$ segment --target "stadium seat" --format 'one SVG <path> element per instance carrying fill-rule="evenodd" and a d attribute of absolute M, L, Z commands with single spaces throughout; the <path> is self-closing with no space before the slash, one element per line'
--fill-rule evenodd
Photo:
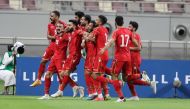
<path fill-rule="evenodd" d="M 126 4 L 121 2 L 112 2 L 112 9 L 116 11 L 117 12 L 126 12 L 127 11 L 126 8 Z"/>
<path fill-rule="evenodd" d="M 172 3 L 168 4 L 168 10 L 172 12 L 173 13 L 183 13 L 184 11 L 184 5 L 182 4 L 177 4 Z"/>
<path fill-rule="evenodd" d="M 86 1 L 85 4 L 85 10 L 90 11 L 99 11 L 99 3 L 97 2 L 90 2 Z"/>
<path fill-rule="evenodd" d="M 190 2 L 190 0 L 182 0 L 185 2 Z"/>
<path fill-rule="evenodd" d="M 36 10 L 35 4 L 35 0 L 22 0 L 22 7 L 27 9 L 28 10 Z"/>
<path fill-rule="evenodd" d="M 128 3 L 127 4 L 127 10 L 131 12 L 140 12 L 141 11 L 140 7 L 140 3 L 132 2 Z"/>
<path fill-rule="evenodd" d="M 184 10 L 186 13 L 190 13 L 190 4 L 185 4 L 184 9 Z"/>
<path fill-rule="evenodd" d="M 72 1 L 72 8 L 73 10 L 77 10 L 84 11 L 84 2 L 82 1 L 78 2 Z"/>
<path fill-rule="evenodd" d="M 159 2 L 170 2 L 170 0 L 156 0 Z"/>
<path fill-rule="evenodd" d="M 142 11 L 145 12 L 155 12 L 154 3 L 142 3 Z"/>
<path fill-rule="evenodd" d="M 0 0 L 0 9 L 13 9 L 11 8 L 10 8 L 9 4 L 9 0 Z"/>
<path fill-rule="evenodd" d="M 165 2 L 169 2 L 169 0 L 158 0 L 157 4 L 156 2 L 155 5 L 155 11 L 160 12 L 168 12 L 168 7 L 167 3 L 164 3 Z M 159 3 L 162 2 L 163 2 L 163 3 Z"/>
<path fill-rule="evenodd" d="M 99 8 L 101 11 L 108 12 L 114 12 L 112 9 L 112 2 L 110 1 L 105 1 L 107 2 L 103 1 L 99 1 Z"/>

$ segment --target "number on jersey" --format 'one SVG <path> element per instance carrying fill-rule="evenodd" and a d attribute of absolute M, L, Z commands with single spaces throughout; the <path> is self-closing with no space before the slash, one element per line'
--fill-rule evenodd
<path fill-rule="evenodd" d="M 120 46 L 121 47 L 127 47 L 129 39 L 129 35 L 125 34 L 126 35 L 121 35 L 122 42 Z M 126 40 L 125 41 L 125 39 L 126 39 Z"/>

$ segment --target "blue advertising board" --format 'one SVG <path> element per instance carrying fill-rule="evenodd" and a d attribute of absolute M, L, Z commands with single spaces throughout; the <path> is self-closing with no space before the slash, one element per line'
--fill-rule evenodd
<path fill-rule="evenodd" d="M 176 94 L 174 92 L 173 81 L 175 77 L 177 72 L 180 79 L 182 83 L 181 87 L 178 88 L 176 92 L 178 97 L 186 98 L 190 98 L 190 61 L 172 60 L 142 60 L 141 70 L 145 70 L 147 71 L 150 78 L 152 80 L 157 82 L 157 94 L 153 94 L 152 89 L 148 86 L 136 86 L 137 94 L 138 92 L 139 97 L 152 97 L 167 98 L 172 97 Z M 44 93 L 44 75 L 42 78 L 42 85 L 35 87 L 30 87 L 29 85 L 36 79 L 37 75 L 37 73 L 41 58 L 39 57 L 19 57 L 21 58 L 17 58 L 17 63 L 16 84 L 16 95 L 23 95 L 36 96 L 43 95 Z M 80 63 L 77 67 L 77 70 L 70 75 L 73 80 L 77 82 L 80 86 L 86 87 L 85 83 L 84 74 L 84 60 L 82 59 Z M 52 82 L 50 90 L 50 94 L 51 94 L 57 91 L 58 87 L 58 80 L 56 74 L 52 77 Z M 72 96 L 72 88 L 68 85 L 64 91 L 64 96 Z M 123 87 L 123 91 L 126 97 L 130 97 L 131 95 L 128 88 L 127 84 L 126 83 Z M 117 95 L 114 90 L 113 86 L 109 85 L 110 93 L 111 96 L 117 96 Z M 109 67 L 111 64 L 111 60 L 109 60 L 108 65 Z M 85 90 L 85 95 L 87 95 L 87 90 Z"/>

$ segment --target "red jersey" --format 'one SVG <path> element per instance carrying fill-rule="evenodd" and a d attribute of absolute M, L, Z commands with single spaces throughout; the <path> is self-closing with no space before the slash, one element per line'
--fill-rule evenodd
<path fill-rule="evenodd" d="M 90 41 L 86 41 L 85 44 L 87 56 L 85 57 L 90 57 L 94 56 L 95 52 L 95 49 L 94 42 Z"/>
<path fill-rule="evenodd" d="M 104 26 L 100 26 L 96 28 L 95 28 L 93 32 L 93 33 L 95 37 L 95 41 L 96 55 L 99 53 L 102 48 L 104 48 L 107 41 L 108 36 L 108 32 L 106 28 Z M 101 55 L 103 56 L 101 56 L 103 60 L 108 60 L 109 59 L 108 54 L 108 50 L 107 50 Z"/>
<path fill-rule="evenodd" d="M 66 53 L 69 40 L 69 38 L 68 34 L 64 33 L 60 36 L 58 35 L 55 36 L 56 38 L 55 44 L 56 43 L 54 55 L 54 59 L 66 59 Z"/>
<path fill-rule="evenodd" d="M 133 37 L 135 38 L 140 46 L 142 46 L 142 44 L 141 40 L 140 35 L 136 33 Z M 140 51 L 135 51 L 131 50 L 131 55 L 133 55 L 133 57 L 142 57 L 140 55 Z M 133 43 L 131 41 L 129 44 L 129 47 L 135 47 Z"/>
<path fill-rule="evenodd" d="M 126 28 L 122 27 L 123 28 L 119 28 L 114 31 L 112 37 L 115 41 L 115 59 L 119 61 L 126 61 L 130 60 L 131 56 L 130 53 L 129 44 L 129 40 L 130 40 L 132 36 L 132 32 Z"/>
<path fill-rule="evenodd" d="M 79 55 L 81 55 L 81 51 L 82 47 L 81 48 L 82 38 L 81 34 L 80 36 L 81 32 L 80 30 L 74 30 L 71 34 L 69 45 L 69 55 L 76 55 L 74 54 Z"/>

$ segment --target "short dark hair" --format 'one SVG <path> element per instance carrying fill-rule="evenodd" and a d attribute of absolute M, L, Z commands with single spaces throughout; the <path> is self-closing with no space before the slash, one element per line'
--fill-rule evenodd
<path fill-rule="evenodd" d="M 76 26 L 78 26 L 78 21 L 73 19 L 72 19 L 68 21 L 72 23 Z"/>
<path fill-rule="evenodd" d="M 79 17 L 80 19 L 86 14 L 82 13 L 84 12 L 79 11 L 75 12 L 75 15 Z"/>
<path fill-rule="evenodd" d="M 104 15 L 100 15 L 97 17 L 99 17 L 102 23 L 103 26 L 106 22 L 107 24 L 107 19 Z"/>
<path fill-rule="evenodd" d="M 135 21 L 130 21 L 129 24 L 131 24 L 135 29 L 136 32 L 138 28 L 138 23 Z"/>
<path fill-rule="evenodd" d="M 88 21 L 89 24 L 91 20 L 91 16 L 89 15 L 84 15 L 85 20 Z"/>
<path fill-rule="evenodd" d="M 52 11 L 52 14 L 53 12 L 56 16 L 60 17 L 60 12 L 56 10 Z"/>
<path fill-rule="evenodd" d="M 11 52 L 13 47 L 12 43 L 11 45 L 10 43 L 7 47 L 8 52 Z"/>
<path fill-rule="evenodd" d="M 89 22 L 93 24 L 93 28 L 97 27 L 96 26 L 96 24 L 95 20 L 92 20 Z"/>
<path fill-rule="evenodd" d="M 116 16 L 115 21 L 115 22 L 118 26 L 122 26 L 124 23 L 123 17 L 121 16 Z"/>

